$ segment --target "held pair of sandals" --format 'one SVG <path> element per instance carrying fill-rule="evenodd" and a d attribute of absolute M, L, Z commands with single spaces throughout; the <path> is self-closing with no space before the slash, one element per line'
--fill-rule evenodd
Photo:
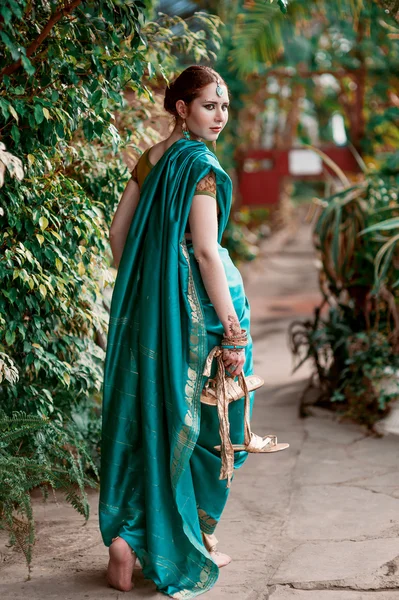
<path fill-rule="evenodd" d="M 226 476 L 226 468 L 229 475 L 227 479 L 231 478 L 231 461 L 228 456 L 233 452 L 245 451 L 251 453 L 271 453 L 284 450 L 289 447 L 289 443 L 278 443 L 276 434 L 268 434 L 264 436 L 259 436 L 251 431 L 250 420 L 250 405 L 249 392 L 256 390 L 264 384 L 264 380 L 256 375 L 245 376 L 241 373 L 235 378 L 228 375 L 223 362 L 223 346 L 215 346 L 208 355 L 203 373 L 208 378 L 201 395 L 201 402 L 210 405 L 217 407 L 220 425 L 221 437 L 221 444 L 214 447 L 222 453 L 222 463 L 225 459 L 225 471 L 222 464 L 221 480 L 223 472 Z M 231 444 L 229 435 L 228 406 L 231 402 L 244 398 L 244 444 Z M 217 370 L 214 378 L 210 378 L 211 366 L 214 359 L 217 359 Z"/>

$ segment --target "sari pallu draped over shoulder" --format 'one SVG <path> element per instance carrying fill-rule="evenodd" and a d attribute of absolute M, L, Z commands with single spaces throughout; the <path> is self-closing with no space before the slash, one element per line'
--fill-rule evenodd
<path fill-rule="evenodd" d="M 112 298 L 104 379 L 102 455 L 100 503 L 100 527 L 104 542 L 108 547 L 117 535 L 123 537 L 138 555 L 145 577 L 152 579 L 160 591 L 176 598 L 190 598 L 209 590 L 217 579 L 219 570 L 203 546 L 190 465 L 190 458 L 199 435 L 200 413 L 200 398 L 203 382 L 202 374 L 208 351 L 204 315 L 192 275 L 184 234 L 196 185 L 212 169 L 216 176 L 219 213 L 218 243 L 219 244 L 229 216 L 232 188 L 230 179 L 220 166 L 217 159 L 202 142 L 179 140 L 170 147 L 148 175 L 142 187 L 138 206 L 128 234 Z"/>

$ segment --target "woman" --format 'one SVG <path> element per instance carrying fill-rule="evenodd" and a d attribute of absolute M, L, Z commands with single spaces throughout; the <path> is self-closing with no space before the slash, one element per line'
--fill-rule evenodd
<path fill-rule="evenodd" d="M 215 142 L 227 122 L 229 101 L 227 86 L 219 75 L 209 67 L 193 66 L 185 70 L 166 91 L 164 107 L 176 120 L 174 129 L 169 137 L 146 151 L 137 163 L 114 217 L 110 233 L 113 256 L 119 268 L 112 301 L 105 370 L 100 507 L 100 527 L 104 542 L 109 548 L 108 582 L 114 587 L 124 591 L 130 590 L 135 560 L 139 558 L 145 576 L 153 580 L 159 590 L 175 598 L 190 598 L 209 590 L 217 580 L 219 569 L 232 559 L 216 550 L 215 529 L 224 508 L 229 491 L 225 480 L 219 478 L 221 467 L 219 424 L 216 407 L 199 403 L 206 378 L 203 374 L 206 358 L 213 347 L 225 344 L 222 359 L 231 376 L 252 373 L 252 346 L 249 330 L 249 307 L 239 273 L 220 243 L 231 205 L 231 181 L 202 140 Z M 242 444 L 244 436 L 244 403 L 238 399 L 229 408 L 230 436 L 233 444 Z M 234 454 L 234 468 L 241 467 L 247 456 L 247 451 Z"/>

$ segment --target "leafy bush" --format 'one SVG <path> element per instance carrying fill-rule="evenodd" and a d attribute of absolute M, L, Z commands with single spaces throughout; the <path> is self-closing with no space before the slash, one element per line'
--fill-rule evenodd
<path fill-rule="evenodd" d="M 70 0 L 33 3 L 23 0 L 6 0 L 0 4 L 0 51 L 5 65 L 0 71 L 0 214 L 2 221 L 0 236 L 0 379 L 2 475 L 0 481 L 0 518 L 29 560 L 34 531 L 28 491 L 35 485 L 69 490 L 66 498 L 87 517 L 88 506 L 83 497 L 83 485 L 94 481 L 83 473 L 94 474 L 98 460 L 102 374 L 106 334 L 107 305 L 103 298 L 104 288 L 112 284 L 107 229 L 129 174 L 121 156 L 132 151 L 137 155 L 140 141 L 156 139 L 157 130 L 146 126 L 153 100 L 150 85 L 165 82 L 177 66 L 176 52 L 194 51 L 198 61 L 218 49 L 218 18 L 198 13 L 193 17 L 202 25 L 195 33 L 182 19 L 160 16 L 156 23 L 145 22 L 146 4 L 140 0 Z M 128 103 L 125 97 L 130 94 L 135 100 Z M 26 518 L 17 522 L 18 511 Z M 72 490 L 76 483 L 80 496 Z"/>
<path fill-rule="evenodd" d="M 346 306 L 342 305 L 329 310 L 325 318 L 321 316 L 320 308 L 316 309 L 316 319 L 302 322 L 295 322 L 291 325 L 290 334 L 293 353 L 298 359 L 296 370 L 307 360 L 311 360 L 314 366 L 314 374 L 321 389 L 317 404 L 321 406 L 328 407 L 346 417 L 371 428 L 375 422 L 384 416 L 389 408 L 389 402 L 399 396 L 399 354 L 395 353 L 386 336 L 381 333 L 373 331 L 368 332 L 361 330 L 361 323 L 355 321 L 351 310 Z"/>
<path fill-rule="evenodd" d="M 298 360 L 297 368 L 310 358 L 322 392 L 320 402 L 337 404 L 343 414 L 370 427 L 383 415 L 389 406 L 389 401 L 399 396 L 399 386 L 395 384 L 399 367 L 399 255 L 398 250 L 399 234 L 398 173 L 392 173 L 391 162 L 381 166 L 379 171 L 366 171 L 361 181 L 351 185 L 335 166 L 344 188 L 318 204 L 322 208 L 315 227 L 315 242 L 321 259 L 320 286 L 324 298 L 321 306 L 316 309 L 314 319 L 292 325 L 291 332 L 292 349 Z M 330 309 L 325 319 L 322 311 L 329 305 Z"/>

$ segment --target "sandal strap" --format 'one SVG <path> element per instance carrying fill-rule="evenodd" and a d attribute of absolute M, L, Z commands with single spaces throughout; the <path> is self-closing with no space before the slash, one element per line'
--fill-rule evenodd
<path fill-rule="evenodd" d="M 273 435 L 269 436 L 262 437 L 251 432 L 251 439 L 249 443 L 246 447 L 247 452 L 259 452 L 263 450 L 267 447 L 276 445 L 277 441 L 277 437 Z"/>
<path fill-rule="evenodd" d="M 230 436 L 229 407 L 229 402 L 226 387 L 226 373 L 223 358 L 223 348 L 219 346 L 215 346 L 209 353 L 205 363 L 203 374 L 209 377 L 212 362 L 215 358 L 217 362 L 217 371 L 214 379 L 215 383 L 215 393 L 217 400 L 217 408 L 219 423 L 219 432 L 221 440 L 221 468 L 219 480 L 227 479 L 227 488 L 229 488 L 234 471 L 234 448 Z M 243 373 L 238 374 L 238 382 L 244 392 L 244 445 L 247 449 L 251 442 L 252 434 L 250 424 L 250 400 L 248 387 Z"/>

